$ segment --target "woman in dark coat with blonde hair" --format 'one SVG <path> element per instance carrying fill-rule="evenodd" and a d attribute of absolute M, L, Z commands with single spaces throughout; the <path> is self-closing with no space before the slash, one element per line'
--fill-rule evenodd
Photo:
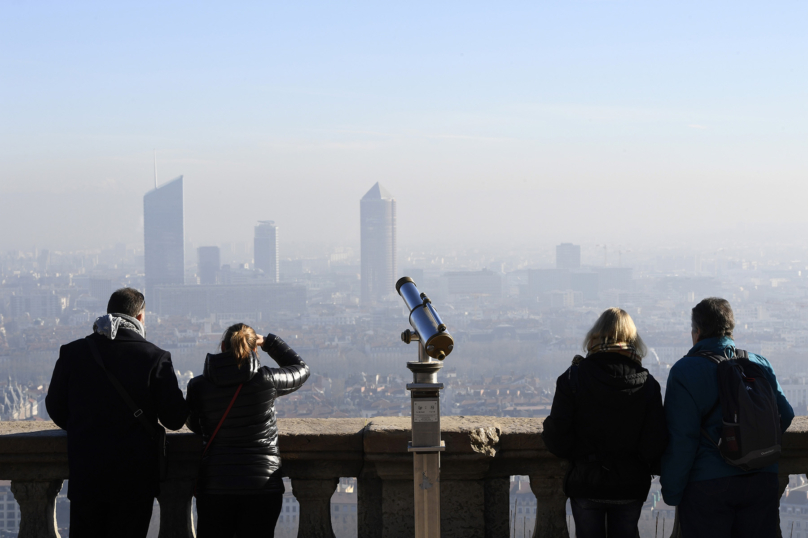
<path fill-rule="evenodd" d="M 191 412 L 187 422 L 188 427 L 203 438 L 203 452 L 197 486 L 198 538 L 226 537 L 272 537 L 281 510 L 284 487 L 280 472 L 281 465 L 274 402 L 276 398 L 297 390 L 309 376 L 308 366 L 283 340 L 272 334 L 262 337 L 246 324 L 236 324 L 227 329 L 221 342 L 221 353 L 207 355 L 203 374 L 192 379 L 188 385 L 187 400 Z M 256 354 L 258 346 L 279 364 L 277 368 L 262 367 Z M 222 419 L 229 407 L 227 417 Z"/>
<path fill-rule="evenodd" d="M 545 420 L 542 437 L 548 450 L 558 457 L 570 460 L 570 468 L 564 481 L 564 491 L 570 498 L 578 538 L 635 538 L 638 534 L 637 525 L 643 504 L 649 492 L 652 474 L 658 474 L 659 462 L 667 444 L 667 430 L 659 384 L 641 364 L 646 348 L 631 317 L 622 309 L 610 308 L 601 315 L 584 340 L 585 357 L 576 356 L 570 368 L 558 378 L 551 413 Z"/>

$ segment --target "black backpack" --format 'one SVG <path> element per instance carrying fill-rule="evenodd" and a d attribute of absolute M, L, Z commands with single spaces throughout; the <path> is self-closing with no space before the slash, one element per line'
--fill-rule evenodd
<path fill-rule="evenodd" d="M 720 452 L 726 462 L 744 470 L 758 470 L 777 462 L 781 454 L 781 431 L 779 410 L 773 388 L 767 380 L 762 367 L 749 359 L 747 351 L 736 349 L 734 358 L 706 352 L 698 354 L 717 363 L 718 401 L 703 418 L 701 432 Z M 721 405 L 723 425 L 720 438 L 717 442 L 712 439 L 704 428 L 704 421 Z"/>

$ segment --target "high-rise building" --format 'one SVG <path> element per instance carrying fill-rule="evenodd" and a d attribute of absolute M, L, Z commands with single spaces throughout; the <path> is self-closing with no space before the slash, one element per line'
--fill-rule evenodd
<path fill-rule="evenodd" d="M 569 271 L 581 269 L 581 249 L 580 245 L 576 245 L 569 243 L 564 243 L 556 246 L 556 268 L 562 270 Z"/>
<path fill-rule="evenodd" d="M 259 225 L 255 227 L 254 248 L 254 260 L 255 268 L 263 271 L 268 276 L 270 281 L 275 282 L 279 282 L 279 259 L 278 228 L 273 221 L 259 221 Z"/>
<path fill-rule="evenodd" d="M 221 265 L 220 256 L 220 250 L 218 246 L 204 246 L 197 249 L 198 259 L 198 273 L 200 284 L 205 285 L 212 284 L 216 284 Z"/>
<path fill-rule="evenodd" d="M 396 206 L 396 202 L 392 195 L 377 182 L 365 195 L 360 203 L 361 251 L 361 299 L 364 304 L 373 304 L 389 294 L 395 294 L 395 281 L 397 274 Z"/>
<path fill-rule="evenodd" d="M 147 301 L 154 296 L 154 289 L 158 286 L 184 284 L 184 261 L 185 251 L 183 175 L 147 193 L 144 197 L 144 252 L 146 297 Z"/>

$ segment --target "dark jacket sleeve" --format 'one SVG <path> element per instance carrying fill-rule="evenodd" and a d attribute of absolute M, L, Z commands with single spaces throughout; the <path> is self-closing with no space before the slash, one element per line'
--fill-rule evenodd
<path fill-rule="evenodd" d="M 169 352 L 165 352 L 159 360 L 154 374 L 155 382 L 158 388 L 158 418 L 165 427 L 171 430 L 180 430 L 185 423 L 188 416 L 188 407 L 180 390 Z"/>
<path fill-rule="evenodd" d="M 558 378 L 550 415 L 544 420 L 542 438 L 546 447 L 551 453 L 560 458 L 569 459 L 573 457 L 575 445 L 574 419 L 575 413 L 575 398 L 569 380 L 569 370 L 568 370 Z"/>
<path fill-rule="evenodd" d="M 68 425 L 69 418 L 68 405 L 68 394 L 69 374 L 64 351 L 64 345 L 60 349 L 60 355 L 55 365 L 45 402 L 47 411 L 54 423 L 61 428 L 66 430 Z"/>
<path fill-rule="evenodd" d="M 660 385 L 650 374 L 645 386 L 646 394 L 646 411 L 640 437 L 639 452 L 644 461 L 650 465 L 651 474 L 661 475 L 661 458 L 664 453 L 668 443 L 668 431 L 664 408 L 662 401 Z"/>
<path fill-rule="evenodd" d="M 265 338 L 262 348 L 281 368 L 268 368 L 270 376 L 279 396 L 288 394 L 300 388 L 308 378 L 310 374 L 309 368 L 294 350 L 279 337 L 269 333 Z"/>
<path fill-rule="evenodd" d="M 186 400 L 189 410 L 189 414 L 185 424 L 193 432 L 201 436 L 202 432 L 198 403 L 197 401 L 196 388 L 193 382 L 191 382 L 188 387 Z"/>

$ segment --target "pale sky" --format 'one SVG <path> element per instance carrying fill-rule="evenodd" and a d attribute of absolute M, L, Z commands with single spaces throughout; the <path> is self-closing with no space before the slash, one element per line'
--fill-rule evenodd
<path fill-rule="evenodd" d="M 159 182 L 185 175 L 187 237 L 196 245 L 250 240 L 257 220 L 276 220 L 285 242 L 358 245 L 360 197 L 378 180 L 398 198 L 400 243 L 591 242 L 624 243 L 687 240 L 726 231 L 731 235 L 761 225 L 772 237 L 808 232 L 808 42 L 806 2 L 533 1 L 529 2 L 253 2 L 29 2 L 4 0 L 0 12 L 0 249 L 40 247 L 56 250 L 142 243 L 142 196 L 153 187 L 152 152 L 156 148 Z"/>

